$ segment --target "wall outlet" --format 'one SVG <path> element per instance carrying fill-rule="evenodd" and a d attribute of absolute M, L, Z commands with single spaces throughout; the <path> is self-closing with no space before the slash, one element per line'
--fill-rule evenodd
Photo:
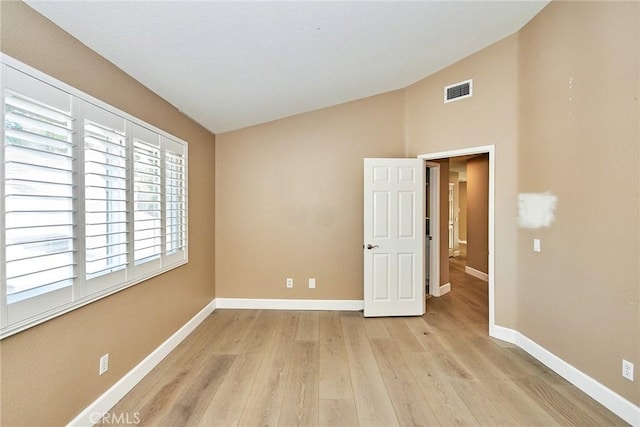
<path fill-rule="evenodd" d="M 108 353 L 100 357 L 99 364 L 99 375 L 103 375 L 104 373 L 108 371 L 109 359 L 109 355 Z"/>
<path fill-rule="evenodd" d="M 316 288 L 316 279 L 314 278 L 309 278 L 308 285 L 310 289 L 312 289 Z"/>
<path fill-rule="evenodd" d="M 541 252 L 541 244 L 540 239 L 533 239 L 533 248 L 534 252 Z"/>
<path fill-rule="evenodd" d="M 293 278 L 287 278 L 286 281 L 286 287 L 289 288 L 293 288 L 294 282 L 293 283 Z"/>
<path fill-rule="evenodd" d="M 627 379 L 631 381 L 634 381 L 634 364 L 628 361 L 623 359 L 622 362 L 622 376 Z"/>

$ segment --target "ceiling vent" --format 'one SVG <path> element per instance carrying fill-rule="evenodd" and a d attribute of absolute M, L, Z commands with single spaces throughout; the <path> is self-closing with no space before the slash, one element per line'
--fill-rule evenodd
<path fill-rule="evenodd" d="M 474 80 L 471 79 L 451 85 L 444 88 L 444 103 L 446 103 L 462 99 L 471 97 L 473 88 L 473 81 Z"/>

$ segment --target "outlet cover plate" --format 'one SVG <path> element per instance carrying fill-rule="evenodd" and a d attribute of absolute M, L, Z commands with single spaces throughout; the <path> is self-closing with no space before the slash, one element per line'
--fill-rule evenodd
<path fill-rule="evenodd" d="M 540 239 L 533 239 L 533 248 L 534 252 L 541 252 L 541 244 Z"/>
<path fill-rule="evenodd" d="M 622 364 L 622 376 L 627 379 L 631 381 L 634 381 L 634 364 L 628 361 L 623 359 Z"/>
<path fill-rule="evenodd" d="M 109 355 L 108 353 L 100 357 L 99 366 L 99 375 L 102 375 L 108 371 L 109 359 Z"/>

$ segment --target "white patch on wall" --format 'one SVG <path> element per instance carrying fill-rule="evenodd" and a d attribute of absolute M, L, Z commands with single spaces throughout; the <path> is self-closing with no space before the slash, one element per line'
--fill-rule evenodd
<path fill-rule="evenodd" d="M 543 193 L 523 193 L 518 195 L 518 220 L 519 226 L 523 228 L 536 229 L 545 227 L 549 227 L 555 218 L 554 214 L 557 204 L 557 197 L 549 192 Z"/>

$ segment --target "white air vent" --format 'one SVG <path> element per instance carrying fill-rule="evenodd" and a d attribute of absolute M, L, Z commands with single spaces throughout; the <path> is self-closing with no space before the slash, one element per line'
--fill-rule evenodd
<path fill-rule="evenodd" d="M 473 81 L 474 80 L 471 79 L 451 85 L 444 88 L 444 102 L 446 103 L 462 99 L 471 97 L 473 88 Z"/>

